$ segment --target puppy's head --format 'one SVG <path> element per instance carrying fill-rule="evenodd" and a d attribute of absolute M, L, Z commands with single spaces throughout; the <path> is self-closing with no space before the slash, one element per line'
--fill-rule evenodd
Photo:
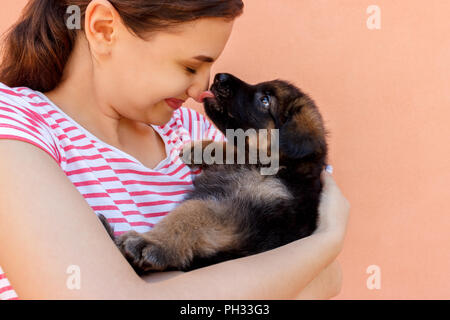
<path fill-rule="evenodd" d="M 256 129 L 279 129 L 279 142 L 280 160 L 302 160 L 310 159 L 315 161 L 320 160 L 324 161 L 327 153 L 326 134 L 322 118 L 313 101 L 297 87 L 287 81 L 277 80 L 265 82 L 254 85 L 248 84 L 230 74 L 217 74 L 210 90 L 214 94 L 214 98 L 205 98 L 204 103 L 206 113 L 216 126 L 220 130 L 225 134 L 227 129 L 241 129 L 246 130 L 251 128 Z"/>

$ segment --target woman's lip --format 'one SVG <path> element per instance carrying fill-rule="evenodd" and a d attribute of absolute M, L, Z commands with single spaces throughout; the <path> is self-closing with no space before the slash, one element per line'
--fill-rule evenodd
<path fill-rule="evenodd" d="M 166 102 L 171 108 L 176 109 L 180 108 L 184 102 L 185 101 L 173 98 L 169 98 L 171 99 L 165 99 Z"/>

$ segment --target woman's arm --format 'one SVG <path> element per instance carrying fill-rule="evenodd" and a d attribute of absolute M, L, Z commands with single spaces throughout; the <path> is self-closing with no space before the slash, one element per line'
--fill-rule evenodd
<path fill-rule="evenodd" d="M 247 257 L 224 262 L 178 275 L 170 279 L 143 285 L 142 290 L 143 294 L 149 290 L 156 290 L 164 295 L 174 294 L 177 298 L 184 299 L 292 299 L 296 297 L 301 289 L 306 287 L 320 272 L 334 260 L 338 253 L 337 246 L 334 239 L 329 238 L 327 234 L 315 234 L 309 237 L 301 239 L 276 249 Z"/>
<path fill-rule="evenodd" d="M 344 239 L 350 206 L 348 202 L 342 194 L 330 174 L 323 172 L 322 177 L 324 184 L 324 188 L 319 209 L 319 226 L 315 234 L 327 234 L 332 242 L 336 243 L 338 247 L 337 251 L 340 251 Z M 310 281 L 307 285 L 301 284 L 298 289 L 299 293 L 295 297 L 295 299 L 328 299 L 335 296 L 340 292 L 342 284 L 342 272 L 340 264 L 336 260 L 323 268 L 317 276 Z M 163 272 L 155 273 L 142 278 L 146 281 L 152 283 L 158 282 L 182 275 L 182 272 Z M 298 273 L 304 274 L 306 270 L 302 264 L 300 264 Z M 297 285 L 289 283 L 290 287 L 286 290 L 295 289 Z M 268 273 L 273 275 L 275 271 L 281 268 L 275 268 Z M 267 278 L 264 275 L 261 282 L 266 282 Z M 281 270 L 285 272 L 282 266 Z M 251 273 L 255 272 L 252 269 Z M 246 274 L 249 273 L 247 269 Z"/>
<path fill-rule="evenodd" d="M 332 251 L 339 252 L 342 247 L 347 224 L 350 206 L 348 202 L 339 189 L 331 175 L 324 171 L 322 174 L 322 180 L 324 184 L 319 211 L 319 226 L 315 233 L 329 238 L 330 243 L 335 243 L 338 247 Z M 287 282 L 287 286 L 286 293 L 289 295 L 292 289 L 298 289 L 295 299 L 328 299 L 334 297 L 340 292 L 342 284 L 342 271 L 340 265 L 336 260 L 321 269 L 312 270 L 320 273 L 315 277 L 310 278 L 304 263 L 299 263 L 297 272 L 300 276 L 310 280 L 306 286 L 303 280 L 297 283 L 292 282 Z M 162 272 L 143 277 L 145 281 L 152 283 L 158 282 L 183 275 L 183 272 Z M 262 273 L 260 281 L 272 290 L 273 285 L 267 284 L 267 280 L 276 279 L 276 270 L 286 271 L 283 266 L 279 267 L 277 266 L 272 270 L 268 269 L 268 274 L 273 275 L 269 278 Z M 321 255 L 319 251 L 314 254 L 321 258 L 326 258 L 327 254 Z M 258 280 L 258 275 L 254 274 L 255 270 L 251 269 L 252 276 Z M 244 270 L 245 274 L 249 274 L 249 270 Z M 295 254 L 301 256 L 300 251 Z M 242 290 L 242 288 L 237 288 L 237 290 Z M 268 252 L 276 251 L 277 249 Z M 280 288 L 281 292 L 284 289 Z"/>
<path fill-rule="evenodd" d="M 297 300 L 322 300 L 329 299 L 339 294 L 342 286 L 342 271 L 339 262 L 336 260 L 319 273 L 319 275 L 315 278 L 304 288 L 301 291 L 295 298 Z M 149 283 L 153 283 L 162 281 L 184 274 L 180 271 L 168 271 L 166 272 L 158 272 L 142 276 L 143 280 Z"/>
<path fill-rule="evenodd" d="M 295 298 L 297 300 L 324 300 L 332 298 L 336 296 L 340 293 L 342 286 L 342 270 L 339 262 L 335 260 L 335 261 L 321 271 L 319 275 L 315 278 L 304 288 L 300 292 Z"/>
<path fill-rule="evenodd" d="M 0 195 L 0 262 L 14 288 L 22 299 L 274 299 L 293 298 L 323 269 L 333 261 L 339 252 L 341 244 L 335 233 L 325 228 L 313 235 L 276 249 L 252 256 L 225 262 L 183 274 L 168 280 L 148 284 L 138 277 L 110 239 L 100 222 L 84 199 L 50 156 L 32 145 L 18 141 L 0 140 L 0 182 L 2 191 Z M 80 289 L 71 290 L 67 285 L 70 275 L 65 272 L 72 265 L 78 266 L 80 270 Z"/>
<path fill-rule="evenodd" d="M 243 299 L 253 295 L 254 291 L 245 292 L 247 288 L 260 287 L 253 299 L 262 299 L 266 298 L 275 299 L 287 298 L 304 299 L 329 299 L 339 294 L 342 284 L 342 272 L 341 267 L 337 261 L 333 261 L 333 257 L 339 253 L 343 245 L 350 208 L 350 204 L 342 194 L 331 175 L 324 171 L 322 177 L 324 187 L 319 208 L 319 225 L 313 236 L 294 242 L 287 246 L 292 246 L 294 251 L 291 256 L 299 259 L 289 259 L 289 251 L 285 252 L 285 248 L 283 247 L 255 256 L 255 263 L 265 263 L 259 267 L 250 265 L 242 270 L 243 274 L 236 275 L 234 283 L 238 283 L 247 281 L 247 285 L 238 286 L 234 289 L 242 293 Z M 160 282 L 172 278 L 189 277 L 181 272 L 161 272 L 144 277 L 145 281 L 152 283 Z M 222 276 L 221 271 L 217 269 L 217 275 L 211 274 L 215 285 L 227 287 L 234 281 Z M 244 258 L 227 262 L 231 271 L 239 266 L 234 266 L 234 261 L 248 262 L 249 258 Z M 289 269 L 283 259 L 293 263 L 293 268 Z M 267 288 L 267 293 L 262 292 L 262 288 Z M 279 260 L 275 259 L 275 254 L 279 256 Z M 221 268 L 222 263 L 216 266 Z M 243 280 L 239 279 L 243 275 Z"/>

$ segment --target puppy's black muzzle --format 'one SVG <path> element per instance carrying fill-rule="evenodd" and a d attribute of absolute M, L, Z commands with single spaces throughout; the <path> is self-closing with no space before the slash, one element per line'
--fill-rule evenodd
<path fill-rule="evenodd" d="M 226 73 L 220 73 L 216 74 L 210 90 L 215 96 L 215 102 L 205 102 L 205 109 L 206 113 L 219 129 L 224 133 L 226 128 L 227 129 L 247 128 L 247 116 L 245 111 L 245 107 L 242 102 L 246 92 L 251 91 L 250 85 L 230 74 Z"/>
<path fill-rule="evenodd" d="M 226 73 L 220 73 L 216 74 L 211 90 L 219 100 L 228 100 L 234 97 L 237 90 L 242 90 L 243 87 L 246 86 L 246 83 L 230 74 Z"/>

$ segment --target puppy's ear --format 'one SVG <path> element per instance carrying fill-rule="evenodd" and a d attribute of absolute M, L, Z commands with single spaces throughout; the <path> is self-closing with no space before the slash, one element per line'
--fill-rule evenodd
<path fill-rule="evenodd" d="M 282 125 L 279 132 L 280 152 L 284 154 L 285 157 L 292 159 L 300 159 L 315 154 L 320 155 L 326 153 L 326 148 L 325 135 L 320 115 L 316 111 L 312 112 L 304 109 L 303 110 L 295 114 Z"/>

